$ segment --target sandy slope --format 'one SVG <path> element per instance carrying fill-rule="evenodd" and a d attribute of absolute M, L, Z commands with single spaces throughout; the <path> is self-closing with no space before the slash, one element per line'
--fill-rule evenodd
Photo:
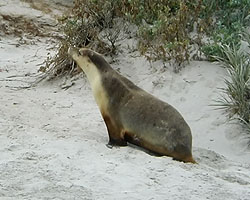
<path fill-rule="evenodd" d="M 0 43 L 0 188 L 0 199 L 113 199 L 190 199 L 194 200 L 211 199 L 246 200 L 250 199 L 250 152 L 246 149 L 245 140 L 241 137 L 236 137 L 242 130 L 234 124 L 228 124 L 223 114 L 209 106 L 218 96 L 216 87 L 223 87 L 223 78 L 226 73 L 220 66 L 205 62 L 193 62 L 180 73 L 175 74 L 168 69 L 163 68 L 160 62 L 150 65 L 141 57 L 134 57 L 134 53 L 129 53 L 124 46 L 124 51 L 113 66 L 141 87 L 158 97 L 171 103 L 181 112 L 192 128 L 194 148 L 194 156 L 200 165 L 186 164 L 175 161 L 167 157 L 154 157 L 132 146 L 127 147 L 110 149 L 105 146 L 108 140 L 106 129 L 87 82 L 84 78 L 63 80 L 53 82 L 46 82 L 35 87 L 27 89 L 17 89 L 21 86 L 26 86 L 35 79 L 33 76 L 50 51 L 51 43 L 47 38 L 34 39 L 33 44 L 25 45 L 15 45 L 20 43 L 19 38 L 5 37 L 1 36 Z M 15 11 L 24 14 L 28 13 L 35 18 L 43 16 L 41 12 L 30 8 L 28 4 L 12 1 L 0 1 L 0 13 L 15 12 L 11 10 L 11 3 L 16 6 Z M 73 81 L 74 86 L 66 90 L 61 88 L 70 85 Z"/>

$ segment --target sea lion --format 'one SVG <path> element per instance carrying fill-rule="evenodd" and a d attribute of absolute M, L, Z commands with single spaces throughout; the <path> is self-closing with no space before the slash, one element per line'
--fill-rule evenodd
<path fill-rule="evenodd" d="M 111 67 L 101 55 L 89 49 L 84 48 L 80 49 L 70 47 L 68 53 L 84 72 L 91 85 L 92 91 L 108 130 L 109 138 L 109 145 L 113 145 L 126 146 L 128 142 L 139 146 L 158 154 L 172 157 L 176 160 L 187 162 L 196 163 L 192 155 L 192 138 L 191 131 L 188 125 L 181 115 L 177 110 L 167 103 L 162 101 L 138 87 L 128 79 L 121 75 L 113 69 Z"/>

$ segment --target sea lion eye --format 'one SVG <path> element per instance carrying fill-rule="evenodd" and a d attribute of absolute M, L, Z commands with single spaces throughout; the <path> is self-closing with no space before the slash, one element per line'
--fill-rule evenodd
<path fill-rule="evenodd" d="M 81 56 L 85 56 L 89 54 L 88 53 L 87 49 L 83 48 L 81 49 L 79 49 L 79 53 Z"/>
<path fill-rule="evenodd" d="M 79 55 L 83 55 L 81 49 L 79 49 L 78 52 Z"/>

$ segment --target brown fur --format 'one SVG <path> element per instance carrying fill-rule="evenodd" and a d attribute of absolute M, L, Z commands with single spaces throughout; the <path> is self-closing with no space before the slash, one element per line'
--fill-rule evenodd
<path fill-rule="evenodd" d="M 116 72 L 110 66 L 101 55 L 93 51 L 86 49 L 82 49 L 78 50 L 70 48 L 69 53 L 86 74 L 90 82 L 95 97 L 108 130 L 109 136 L 109 144 L 124 146 L 129 142 L 161 155 L 171 156 L 176 160 L 187 162 L 196 163 L 192 156 L 192 137 L 190 128 L 181 115 L 175 108 L 151 95 L 135 85 L 129 80 Z"/>

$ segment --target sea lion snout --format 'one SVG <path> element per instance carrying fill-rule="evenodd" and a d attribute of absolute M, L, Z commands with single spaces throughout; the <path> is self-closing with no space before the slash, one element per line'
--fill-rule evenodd
<path fill-rule="evenodd" d="M 79 49 L 75 47 L 69 47 L 68 50 L 68 55 L 72 57 L 74 57 L 76 55 L 80 56 L 79 55 Z"/>

